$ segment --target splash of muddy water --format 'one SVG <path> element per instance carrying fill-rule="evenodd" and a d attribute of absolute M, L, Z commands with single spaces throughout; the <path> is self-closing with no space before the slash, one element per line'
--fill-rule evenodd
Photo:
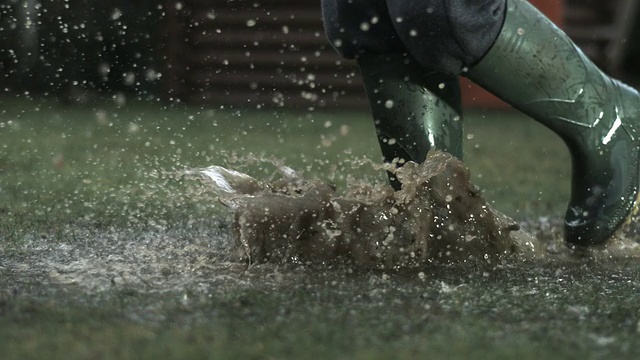
<path fill-rule="evenodd" d="M 348 258 L 361 267 L 387 269 L 420 267 L 431 261 L 459 262 L 464 261 L 492 262 L 508 259 L 541 259 L 549 256 L 562 257 L 627 258 L 640 256 L 640 248 L 631 236 L 617 237 L 601 248 L 569 249 L 562 244 L 560 239 L 546 239 L 542 241 L 522 230 L 514 220 L 491 207 L 470 179 L 470 172 L 461 161 L 444 152 L 435 151 L 430 153 L 423 164 L 409 163 L 398 169 L 392 166 L 385 169 L 394 172 L 403 184 L 402 190 L 396 191 L 386 184 L 372 185 L 364 183 L 350 184 L 342 194 L 331 185 L 321 181 L 304 179 L 293 170 L 280 164 L 282 179 L 272 182 L 263 182 L 242 173 L 216 166 L 190 172 L 201 175 L 213 184 L 220 201 L 234 212 L 233 235 L 237 248 L 238 258 L 249 263 L 292 261 L 296 262 L 325 261 Z"/>
<path fill-rule="evenodd" d="M 460 261 L 477 260 L 487 261 L 506 256 L 532 257 L 540 251 L 535 238 L 520 230 L 516 222 L 492 208 L 471 182 L 469 171 L 459 160 L 444 152 L 432 152 L 423 164 L 409 163 L 396 171 L 396 175 L 404 185 L 400 191 L 394 191 L 389 185 L 348 185 L 345 193 L 339 194 L 333 186 L 321 181 L 303 179 L 292 170 L 281 166 L 284 176 L 276 182 L 262 182 L 242 173 L 216 166 L 196 171 L 213 183 L 221 202 L 235 212 L 233 236 L 238 249 L 239 258 L 250 263 L 272 261 L 327 261 L 339 258 L 348 258 L 358 266 L 386 269 L 393 268 L 419 267 L 432 260 Z"/>

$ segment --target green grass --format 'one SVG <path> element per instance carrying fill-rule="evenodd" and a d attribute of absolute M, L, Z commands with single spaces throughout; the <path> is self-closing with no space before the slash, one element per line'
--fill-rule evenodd
<path fill-rule="evenodd" d="M 125 109 L 101 108 L 64 108 L 52 103 L 34 104 L 25 102 L 9 105 L 0 119 L 3 127 L 0 133 L 0 174 L 3 186 L 0 195 L 1 211 L 7 214 L 1 224 L 5 229 L 16 223 L 23 229 L 33 230 L 33 226 L 47 228 L 71 221 L 81 220 L 100 226 L 130 226 L 140 222 L 178 222 L 210 207 L 210 198 L 205 205 L 187 191 L 188 186 L 177 178 L 178 171 L 188 168 L 212 165 L 226 165 L 251 170 L 257 177 L 274 174 L 273 166 L 243 161 L 244 157 L 264 157 L 286 159 L 289 165 L 309 172 L 311 176 L 323 176 L 345 152 L 359 156 L 371 154 L 369 142 L 359 141 L 370 137 L 361 134 L 373 132 L 363 121 L 352 121 L 350 116 L 337 117 L 324 115 L 288 114 L 191 109 L 179 107 L 167 109 L 160 106 L 133 105 Z M 352 142 L 337 135 L 341 124 L 350 126 Z M 337 140 L 330 146 L 322 146 L 324 138 Z M 332 119 L 335 125 L 327 127 Z"/>
<path fill-rule="evenodd" d="M 134 294 L 125 294 L 118 300 L 90 306 L 83 304 L 70 305 L 55 298 L 44 301 L 15 299 L 0 306 L 0 347 L 5 359 L 18 359 L 46 357 L 55 359 L 112 358 L 117 359 L 204 358 L 354 358 L 358 359 L 381 358 L 392 359 L 431 358 L 528 359 L 551 358 L 637 358 L 640 341 L 638 336 L 639 316 L 635 294 L 639 275 L 638 269 L 618 271 L 598 266 L 568 269 L 521 265 L 482 272 L 470 267 L 434 267 L 426 273 L 427 282 L 415 276 L 392 275 L 387 281 L 370 274 L 352 274 L 335 283 L 326 283 L 337 271 L 329 275 L 306 272 L 304 282 L 275 287 L 238 288 L 211 298 L 197 298 L 186 304 L 170 296 L 154 300 L 161 304 L 144 311 L 165 314 L 163 320 L 147 322 L 131 317 L 133 303 L 149 303 L 150 299 Z M 597 283 L 598 287 L 584 287 Z"/>
<path fill-rule="evenodd" d="M 119 110 L 110 106 L 62 107 L 53 102 L 3 99 L 0 122 L 0 359 L 49 358 L 53 359 L 266 358 L 477 358 L 481 359 L 598 358 L 637 358 L 640 354 L 640 307 L 637 300 L 640 272 L 638 263 L 561 262 L 504 264 L 492 267 L 432 265 L 419 274 L 388 274 L 353 271 L 347 266 L 257 266 L 245 272 L 223 263 L 207 273 L 206 266 L 222 259 L 216 252 L 208 219 L 225 219 L 226 213 L 199 182 L 177 176 L 181 169 L 219 164 L 241 169 L 262 178 L 273 175 L 274 167 L 250 160 L 253 156 L 279 159 L 313 177 L 320 177 L 342 184 L 347 174 L 373 181 L 385 181 L 384 175 L 360 164 L 362 158 L 379 159 L 372 123 L 366 113 L 289 113 L 282 111 L 228 111 L 135 103 Z M 471 112 L 466 121 L 465 161 L 488 198 L 500 209 L 522 221 L 543 216 L 561 218 L 568 195 L 569 161 L 565 147 L 547 130 L 516 113 Z M 164 259 L 168 267 L 160 271 L 169 283 L 182 272 L 180 265 L 189 265 L 195 280 L 161 291 L 150 291 L 163 282 L 137 287 L 113 268 L 112 289 L 91 292 L 80 283 L 56 284 L 47 263 L 74 264 L 77 258 L 88 258 L 98 267 L 101 261 L 133 251 L 128 242 L 149 244 L 148 252 Z M 175 238 L 176 250 L 155 239 Z M 147 264 L 157 260 L 140 260 L 142 276 Z"/>
<path fill-rule="evenodd" d="M 65 108 L 50 102 L 6 102 L 0 118 L 0 177 L 2 184 L 0 195 L 0 210 L 4 215 L 0 227 L 14 239 L 20 231 L 39 229 L 44 231 L 69 222 L 82 221 L 98 226 L 128 226 L 151 223 L 179 223 L 202 212 L 211 211 L 210 199 L 201 199 L 188 191 L 193 189 L 175 177 L 178 171 L 191 167 L 202 167 L 215 164 L 235 167 L 263 178 L 274 174 L 273 166 L 247 161 L 251 157 L 283 159 L 287 165 L 303 171 L 310 177 L 320 177 L 342 184 L 347 174 L 373 181 L 384 181 L 383 175 L 367 166 L 356 166 L 363 157 L 377 161 L 380 157 L 370 119 L 364 113 L 290 113 L 266 111 L 226 111 L 180 107 L 166 108 L 138 103 L 123 109 L 96 107 Z M 569 165 L 567 151 L 549 132 L 532 121 L 511 113 L 471 113 L 467 121 L 466 160 L 476 181 L 498 208 L 519 219 L 546 215 L 561 216 L 567 196 Z"/>

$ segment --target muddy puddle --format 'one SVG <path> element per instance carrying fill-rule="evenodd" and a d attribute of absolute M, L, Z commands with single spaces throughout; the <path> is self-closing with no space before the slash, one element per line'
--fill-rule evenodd
<path fill-rule="evenodd" d="M 464 264 L 487 266 L 517 266 L 521 262 L 555 262 L 564 263 L 592 261 L 614 262 L 618 259 L 639 258 L 638 244 L 628 239 L 637 237 L 637 225 L 632 224 L 629 236 L 613 241 L 608 247 L 580 252 L 573 251 L 561 244 L 561 223 L 544 218 L 527 223 L 519 223 L 491 207 L 475 185 L 471 184 L 469 171 L 458 161 L 443 153 L 433 153 L 423 165 L 407 164 L 395 174 L 406 186 L 396 193 L 385 183 L 370 183 L 353 177 L 342 188 L 323 181 L 305 177 L 281 163 L 267 162 L 277 175 L 267 180 L 217 166 L 183 172 L 185 186 L 203 190 L 190 192 L 209 199 L 212 205 L 227 208 L 227 215 L 212 219 L 200 219 L 182 227 L 159 227 L 143 230 L 116 228 L 97 229 L 87 226 L 70 225 L 62 230 L 61 240 L 53 241 L 42 234 L 29 235 L 19 246 L 0 248 L 0 271 L 2 287 L 47 297 L 60 292 L 67 294 L 137 293 L 178 296 L 181 301 L 188 301 L 190 294 L 206 297 L 230 288 L 275 286 L 300 283 L 320 266 L 326 273 L 340 268 L 342 273 L 365 273 L 378 279 L 395 272 L 413 277 L 427 273 L 431 267 Z"/>

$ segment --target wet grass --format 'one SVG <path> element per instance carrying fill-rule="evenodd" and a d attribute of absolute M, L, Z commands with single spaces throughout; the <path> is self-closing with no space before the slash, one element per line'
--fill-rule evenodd
<path fill-rule="evenodd" d="M 1 210 L 5 215 L 0 226 L 14 238 L 20 235 L 18 230 L 48 230 L 64 223 L 80 221 L 101 227 L 158 224 L 176 224 L 210 208 L 210 199 L 201 202 L 185 190 L 184 182 L 179 179 L 178 172 L 191 167 L 202 167 L 215 164 L 247 169 L 257 176 L 273 175 L 274 168 L 248 159 L 263 157 L 285 159 L 289 165 L 324 177 L 336 160 L 350 152 L 358 156 L 369 154 L 371 142 L 361 142 L 373 131 L 362 121 L 351 121 L 349 116 L 290 114 L 192 109 L 180 107 L 168 109 L 161 106 L 133 105 L 124 109 L 97 106 L 74 108 L 61 107 L 54 103 L 32 103 L 24 102 L 4 104 L 5 110 L 0 119 L 0 174 L 3 186 L 0 195 Z M 350 137 L 338 135 L 341 125 L 348 126 L 342 131 L 351 133 Z"/>
<path fill-rule="evenodd" d="M 0 176 L 2 183 L 0 194 L 0 228 L 12 239 L 19 238 L 24 231 L 40 230 L 50 232 L 61 224 L 78 221 L 100 227 L 166 224 L 179 224 L 201 212 L 212 211 L 209 200 L 199 201 L 176 175 L 182 169 L 216 164 L 235 167 L 261 177 L 273 175 L 275 168 L 249 159 L 262 157 L 279 159 L 313 177 L 319 177 L 342 184 L 347 173 L 372 181 L 384 181 L 383 175 L 366 165 L 358 165 L 362 158 L 378 160 L 379 155 L 373 129 L 367 114 L 290 113 L 267 111 L 228 111 L 134 104 L 120 110 L 110 106 L 62 107 L 54 102 L 44 102 L 5 100 L 0 118 Z M 568 192 L 569 158 L 562 145 L 544 128 L 513 113 L 473 113 L 467 121 L 466 160 L 474 175 L 475 182 L 482 187 L 498 208 L 519 219 L 545 215 L 561 215 Z"/>
<path fill-rule="evenodd" d="M 637 358 L 640 352 L 640 306 L 637 301 L 640 266 L 634 263 L 529 263 L 479 267 L 471 265 L 435 265 L 419 274 L 373 273 L 321 266 L 258 266 L 245 272 L 232 267 L 204 274 L 178 288 L 150 292 L 144 282 L 128 282 L 114 276 L 110 290 L 91 291 L 80 283 L 56 283 L 50 268 L 34 268 L 55 251 L 57 264 L 74 263 L 68 255 L 101 250 L 92 261 L 108 258 L 108 238 L 118 244 L 118 236 L 103 236 L 111 229 L 123 229 L 142 236 L 122 240 L 149 243 L 150 250 L 166 254 L 166 264 L 188 261 L 148 240 L 179 232 L 179 245 L 197 237 L 199 246 L 192 253 L 207 255 L 206 236 L 197 234 L 210 218 L 224 219 L 226 212 L 199 183 L 176 175 L 185 168 L 220 164 L 242 169 L 260 177 L 272 175 L 273 167 L 249 159 L 253 157 L 273 157 L 307 173 L 343 184 L 346 172 L 371 181 L 384 181 L 383 175 L 358 163 L 362 157 L 378 159 L 378 149 L 368 115 L 359 113 L 288 113 L 281 111 L 234 111 L 138 104 L 119 109 L 108 105 L 65 108 L 48 101 L 1 100 L 0 122 L 0 358 L 5 359 L 48 358 L 54 359 L 227 358 L 473 358 L 485 359 L 544 358 Z M 520 220 L 562 216 L 568 193 L 569 161 L 563 145 L 544 128 L 515 113 L 474 112 L 467 119 L 466 161 L 478 183 L 498 208 Z M 177 270 L 169 268 L 158 271 L 169 280 Z"/>
<path fill-rule="evenodd" d="M 637 300 L 631 295 L 637 292 L 639 269 L 626 267 L 622 270 L 601 266 L 560 268 L 528 264 L 484 271 L 470 267 L 431 268 L 425 274 L 425 281 L 413 276 L 392 275 L 384 279 L 378 275 L 357 273 L 335 277 L 341 272 L 315 273 L 307 269 L 302 283 L 270 287 L 237 287 L 229 292 L 186 300 L 176 295 L 152 299 L 134 292 L 120 294 L 119 298 L 89 306 L 85 304 L 70 304 L 57 299 L 39 300 L 15 298 L 2 304 L 0 320 L 0 343 L 4 358 L 37 358 L 44 354 L 53 359 L 86 358 L 148 359 L 163 358 L 386 358 L 391 359 L 430 358 L 527 359 L 548 358 L 637 358 L 640 343 Z M 149 313 L 164 314 L 160 320 L 144 320 L 145 313 Z M 132 304 L 144 304 L 143 309 L 135 309 Z"/>

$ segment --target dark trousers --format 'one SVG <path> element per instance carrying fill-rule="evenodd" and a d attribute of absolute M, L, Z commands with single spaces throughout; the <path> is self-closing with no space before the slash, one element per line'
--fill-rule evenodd
<path fill-rule="evenodd" d="M 420 63 L 427 68 L 450 74 L 459 75 L 479 61 L 490 48 L 500 32 L 505 16 L 506 0 L 322 0 L 322 5 L 325 30 L 332 45 L 345 58 L 356 58 L 360 55 L 370 55 L 408 52 Z"/>

